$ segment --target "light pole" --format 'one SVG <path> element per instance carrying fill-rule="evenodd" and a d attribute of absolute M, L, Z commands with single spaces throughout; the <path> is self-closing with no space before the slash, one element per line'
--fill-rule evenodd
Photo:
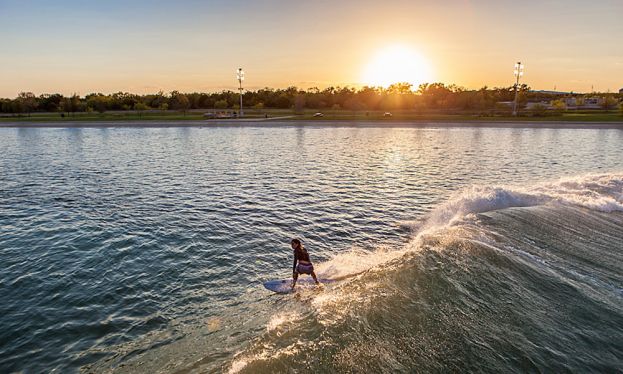
<path fill-rule="evenodd" d="M 524 72 L 524 66 L 521 62 L 517 62 L 514 67 L 514 74 L 516 78 L 515 91 L 515 95 L 513 107 L 513 116 L 517 116 L 517 101 L 518 97 L 519 81 L 520 77 L 523 76 Z"/>
<path fill-rule="evenodd" d="M 242 82 L 244 81 L 244 72 L 242 68 L 237 69 L 237 79 L 239 83 L 240 98 L 240 102 L 239 115 L 241 118 L 243 115 L 243 109 L 242 104 L 243 96 L 242 98 L 243 92 Z"/>

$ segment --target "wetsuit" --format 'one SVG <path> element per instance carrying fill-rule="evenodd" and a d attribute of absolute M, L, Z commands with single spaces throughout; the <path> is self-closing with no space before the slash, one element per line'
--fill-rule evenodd
<path fill-rule="evenodd" d="M 293 273 L 306 274 L 311 274 L 314 269 L 312 264 L 310 260 L 308 252 L 304 249 L 295 249 L 294 252 Z M 300 263 L 301 261 L 306 263 Z M 297 265 L 298 262 L 298 267 Z"/>

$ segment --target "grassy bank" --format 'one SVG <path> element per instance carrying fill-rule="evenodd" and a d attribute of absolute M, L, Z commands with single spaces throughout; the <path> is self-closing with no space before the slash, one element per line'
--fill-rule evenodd
<path fill-rule="evenodd" d="M 307 120 L 357 120 L 364 121 L 368 120 L 377 121 L 401 121 L 450 122 L 454 121 L 467 122 L 473 121 L 482 122 L 490 121 L 495 122 L 506 121 L 519 122 L 523 121 L 534 122 L 552 121 L 573 122 L 623 122 L 623 116 L 618 112 L 594 112 L 582 113 L 572 112 L 538 117 L 523 115 L 518 116 L 500 115 L 456 114 L 424 114 L 406 111 L 400 112 L 392 112 L 391 117 L 386 117 L 383 112 L 357 113 L 345 111 L 331 111 L 323 112 L 323 117 L 314 117 L 312 113 L 306 113 L 302 115 L 296 116 L 296 119 Z"/>
<path fill-rule="evenodd" d="M 422 113 L 411 111 L 394 111 L 391 116 L 385 116 L 383 112 L 356 112 L 344 110 L 332 110 L 322 111 L 323 117 L 314 117 L 315 111 L 310 109 L 296 115 L 290 110 L 269 109 L 260 111 L 249 110 L 245 112 L 244 119 L 262 119 L 289 116 L 294 116 L 286 120 L 343 121 L 384 121 L 389 122 L 396 121 L 403 122 L 407 121 L 420 122 L 446 122 L 459 121 L 464 122 L 475 121 L 480 122 L 493 121 L 534 122 L 553 121 L 576 122 L 623 122 L 623 115 L 617 111 L 568 112 L 552 115 L 536 117 L 525 115 L 516 116 L 466 114 Z M 1 116 L 0 122 L 61 122 L 84 121 L 189 121 L 207 120 L 207 122 L 219 120 L 217 119 L 205 119 L 203 115 L 206 110 L 197 110 L 184 113 L 173 111 L 163 111 L 139 113 L 130 111 L 126 112 L 84 113 L 63 114 L 55 113 L 35 113 L 29 115 Z"/>

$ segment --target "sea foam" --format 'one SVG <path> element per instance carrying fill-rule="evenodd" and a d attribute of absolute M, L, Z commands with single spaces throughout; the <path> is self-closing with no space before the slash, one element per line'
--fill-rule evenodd
<path fill-rule="evenodd" d="M 612 173 L 610 174 L 592 174 L 562 178 L 555 181 L 543 182 L 528 186 L 490 186 L 474 185 L 456 192 L 450 198 L 433 209 L 425 218 L 418 221 L 403 224 L 411 229 L 413 233 L 412 238 L 400 248 L 379 247 L 372 251 L 355 248 L 337 254 L 327 261 L 316 265 L 319 277 L 337 279 L 351 277 L 398 258 L 410 251 L 419 248 L 424 237 L 459 223 L 466 216 L 514 207 L 531 207 L 549 204 L 553 205 L 576 206 L 603 212 L 623 211 L 623 173 Z"/>
<path fill-rule="evenodd" d="M 623 211 L 623 172 L 613 174 L 592 174 L 580 176 L 562 178 L 553 182 L 546 182 L 524 187 L 510 186 L 482 186 L 476 185 L 459 191 L 432 211 L 422 223 L 417 223 L 413 226 L 421 233 L 451 225 L 467 215 L 514 207 L 528 207 L 549 204 L 557 204 L 577 206 L 604 212 Z"/>

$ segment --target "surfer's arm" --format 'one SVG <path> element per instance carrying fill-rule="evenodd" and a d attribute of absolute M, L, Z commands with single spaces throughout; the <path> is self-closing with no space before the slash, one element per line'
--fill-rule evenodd
<path fill-rule="evenodd" d="M 293 266 L 293 276 L 292 274 L 293 279 L 291 287 L 293 290 L 297 282 L 298 274 L 296 271 L 297 261 L 298 259 L 295 253 L 294 257 Z"/>

